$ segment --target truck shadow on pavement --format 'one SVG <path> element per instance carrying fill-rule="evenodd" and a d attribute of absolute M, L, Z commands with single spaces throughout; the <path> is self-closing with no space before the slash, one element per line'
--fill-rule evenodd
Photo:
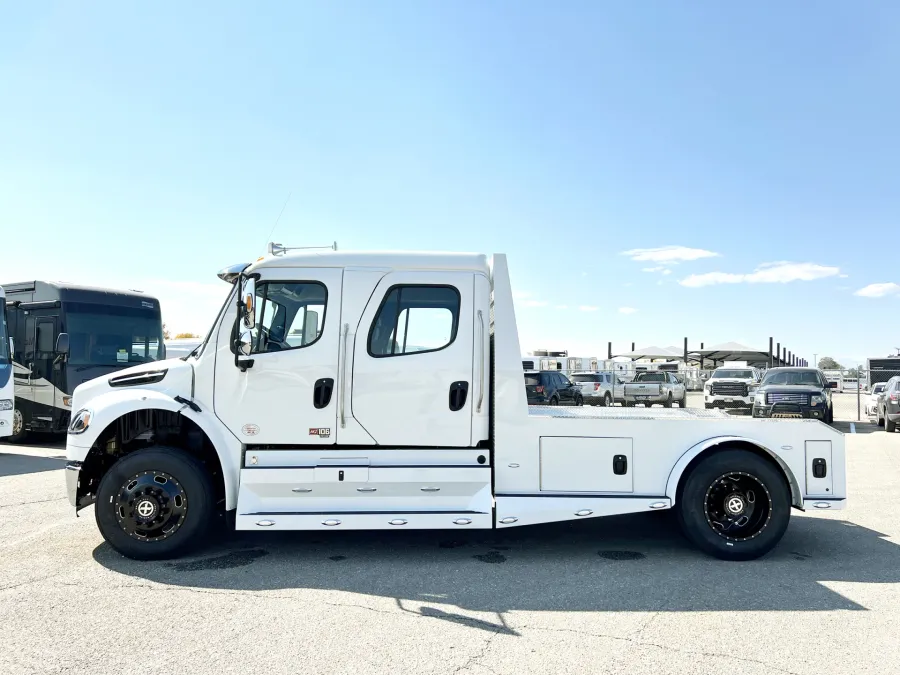
<path fill-rule="evenodd" d="M 456 606 L 464 610 L 496 613 L 502 622 L 488 629 L 505 632 L 504 611 L 766 611 L 863 610 L 867 609 L 827 587 L 827 582 L 900 583 L 900 548 L 872 530 L 831 518 L 793 517 L 783 541 L 769 556 L 753 562 L 731 563 L 712 559 L 692 548 L 682 537 L 671 514 L 652 513 L 487 532 L 442 531 L 239 533 L 221 536 L 199 554 L 175 561 L 139 562 L 124 558 L 104 543 L 94 549 L 94 560 L 111 571 L 165 585 L 236 592 L 283 591 L 296 588 L 334 590 L 393 599 L 402 611 L 406 602 Z M 427 611 L 449 621 L 472 620 L 432 608 Z"/>
<path fill-rule="evenodd" d="M 64 449 L 59 456 L 47 457 L 11 453 L 0 449 L 0 477 L 22 475 L 63 469 L 66 461 Z"/>

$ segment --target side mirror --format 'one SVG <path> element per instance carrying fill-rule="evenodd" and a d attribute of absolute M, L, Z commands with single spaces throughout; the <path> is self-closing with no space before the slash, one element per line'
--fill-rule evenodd
<path fill-rule="evenodd" d="M 239 353 L 243 356 L 250 356 L 252 349 L 252 342 L 253 338 L 250 329 L 243 329 L 240 333 L 237 346 Z"/>
<path fill-rule="evenodd" d="M 303 345 L 309 344 L 315 341 L 318 336 L 318 321 L 319 317 L 318 312 L 308 310 L 306 314 L 303 330 Z"/>
<path fill-rule="evenodd" d="M 242 297 L 241 302 L 243 309 L 243 315 L 242 319 L 244 325 L 247 329 L 251 329 L 255 327 L 255 300 L 256 296 L 255 285 L 255 280 L 251 278 L 246 278 L 242 290 Z"/>
<path fill-rule="evenodd" d="M 68 355 L 70 348 L 69 337 L 68 333 L 60 333 L 57 338 L 55 351 L 59 355 Z"/>

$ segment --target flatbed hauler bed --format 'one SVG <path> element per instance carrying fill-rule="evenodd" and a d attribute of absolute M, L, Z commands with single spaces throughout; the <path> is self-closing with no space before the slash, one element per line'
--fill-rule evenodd
<path fill-rule="evenodd" d="M 136 558 L 172 557 L 198 544 L 216 514 L 232 514 L 236 529 L 487 529 L 674 508 L 687 536 L 704 551 L 724 559 L 751 559 L 772 550 L 787 528 L 790 508 L 840 509 L 846 501 L 843 436 L 822 422 L 742 419 L 707 410 L 527 407 L 506 257 L 465 254 L 289 253 L 273 245 L 264 259 L 219 273 L 233 288 L 204 344 L 189 357 L 134 368 L 78 387 L 67 447 L 69 496 L 76 509 L 96 502 L 96 518 L 103 536 L 121 553 Z"/>

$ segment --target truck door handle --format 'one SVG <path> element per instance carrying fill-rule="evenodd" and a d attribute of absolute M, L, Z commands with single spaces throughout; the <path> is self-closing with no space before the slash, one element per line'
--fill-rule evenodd
<path fill-rule="evenodd" d="M 613 460 L 613 473 L 616 475 L 626 475 L 628 468 L 628 463 L 627 456 L 623 455 L 614 455 Z"/>
<path fill-rule="evenodd" d="M 814 477 L 819 479 L 827 477 L 827 461 L 823 458 L 815 458 L 812 463 L 813 475 Z"/>
<path fill-rule="evenodd" d="M 315 409 L 322 409 L 329 405 L 333 391 L 335 381 L 331 378 L 322 378 L 315 381 L 313 392 L 313 401 Z"/>
<path fill-rule="evenodd" d="M 464 407 L 466 402 L 469 383 L 465 381 L 458 381 L 450 384 L 449 397 L 449 407 L 451 411 L 459 411 Z"/>

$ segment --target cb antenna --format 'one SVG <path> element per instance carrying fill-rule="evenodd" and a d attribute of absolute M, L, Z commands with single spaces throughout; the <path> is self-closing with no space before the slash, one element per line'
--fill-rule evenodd
<path fill-rule="evenodd" d="M 275 222 L 266 240 L 268 242 L 272 242 L 272 236 L 277 226 L 292 195 L 292 191 L 289 191 L 289 193 Z"/>

